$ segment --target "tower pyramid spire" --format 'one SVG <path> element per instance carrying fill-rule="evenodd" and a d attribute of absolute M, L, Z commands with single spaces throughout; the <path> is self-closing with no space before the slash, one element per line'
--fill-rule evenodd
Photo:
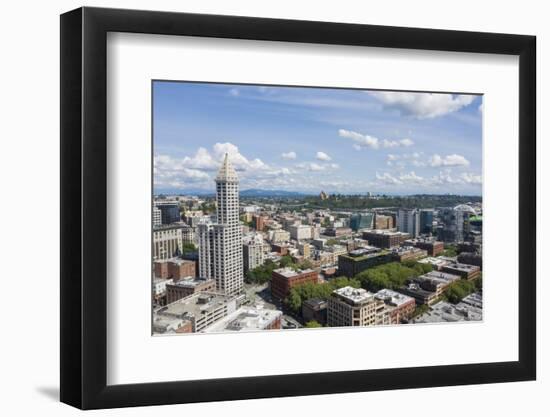
<path fill-rule="evenodd" d="M 236 172 L 229 160 L 229 156 L 228 153 L 225 153 L 224 159 L 216 177 L 216 181 L 238 181 L 238 177 Z"/>

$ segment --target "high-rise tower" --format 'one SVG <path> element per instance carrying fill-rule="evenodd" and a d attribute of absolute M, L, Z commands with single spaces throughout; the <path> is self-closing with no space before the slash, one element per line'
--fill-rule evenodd
<path fill-rule="evenodd" d="M 420 233 L 420 215 L 418 209 L 399 209 L 397 218 L 398 222 L 398 230 L 402 232 L 409 233 L 413 237 L 417 237 Z"/>
<path fill-rule="evenodd" d="M 239 183 L 237 175 L 228 158 L 228 154 L 225 154 L 223 163 L 215 179 L 216 185 L 217 219 L 216 223 L 200 224 L 198 228 L 199 232 L 199 272 L 201 276 L 215 279 L 217 291 L 230 295 L 237 295 L 243 291 L 243 268 L 242 235 L 239 219 Z"/>

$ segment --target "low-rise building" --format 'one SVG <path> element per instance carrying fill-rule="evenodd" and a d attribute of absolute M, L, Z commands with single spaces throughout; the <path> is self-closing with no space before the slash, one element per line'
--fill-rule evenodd
<path fill-rule="evenodd" d="M 154 277 L 153 279 L 152 286 L 153 303 L 157 305 L 161 305 L 161 306 L 166 304 L 166 287 L 173 282 L 171 279 L 166 279 Z"/>
<path fill-rule="evenodd" d="M 272 244 L 271 247 L 272 251 L 275 252 L 280 255 L 283 256 L 287 255 L 289 252 L 290 245 L 285 243 L 280 243 L 282 244 Z"/>
<path fill-rule="evenodd" d="M 290 233 L 291 238 L 296 240 L 298 241 L 306 239 L 307 240 L 312 239 L 312 227 L 307 225 L 302 225 L 298 224 L 300 225 L 292 225 L 287 228 Z"/>
<path fill-rule="evenodd" d="M 303 302 L 302 307 L 302 317 L 305 322 L 312 321 L 316 321 L 321 324 L 326 324 L 327 320 L 327 306 L 328 304 L 326 300 L 318 298 L 313 298 L 307 300 Z"/>
<path fill-rule="evenodd" d="M 369 247 L 352 251 L 345 255 L 338 256 L 338 269 L 341 276 L 353 277 L 359 273 L 371 267 L 387 263 L 392 261 L 392 254 L 388 251 L 382 251 L 376 248 Z"/>
<path fill-rule="evenodd" d="M 193 331 L 192 322 L 186 318 L 182 318 L 166 316 L 159 316 L 154 316 L 153 323 L 153 334 L 167 334 L 172 333 L 176 334 L 187 333 L 192 333 Z"/>
<path fill-rule="evenodd" d="M 414 319 L 413 319 L 412 323 L 431 323 L 450 322 L 473 321 L 481 321 L 483 317 L 482 304 L 475 305 L 464 303 L 463 301 L 455 305 L 442 301 L 433 305 L 430 310 Z"/>
<path fill-rule="evenodd" d="M 400 246 L 404 241 L 410 238 L 410 235 L 407 233 L 394 231 L 384 230 L 372 230 L 363 232 L 362 237 L 368 241 L 370 245 L 375 246 L 381 248 L 391 248 Z"/>
<path fill-rule="evenodd" d="M 281 268 L 273 271 L 272 273 L 271 288 L 271 292 L 273 296 L 281 300 L 285 298 L 289 295 L 291 288 L 304 283 L 318 283 L 318 273 L 316 270 L 310 269 L 300 271 L 296 271 L 291 268 Z"/>
<path fill-rule="evenodd" d="M 201 332 L 207 327 L 230 314 L 236 310 L 236 297 L 212 292 L 199 292 L 155 310 L 153 314 L 153 323 L 162 321 L 161 318 L 186 319 L 191 322 L 193 332 Z"/>
<path fill-rule="evenodd" d="M 389 289 L 383 289 L 374 294 L 374 296 L 385 303 L 389 307 L 390 320 L 391 324 L 399 324 L 402 320 L 410 318 L 416 307 L 416 303 L 414 298 Z"/>
<path fill-rule="evenodd" d="M 164 260 L 158 260 L 154 261 L 154 271 L 155 277 L 162 278 L 170 278 L 176 281 L 184 278 L 196 276 L 196 264 L 194 261 L 177 258 L 171 258 Z"/>
<path fill-rule="evenodd" d="M 229 332 L 242 332 L 268 330 L 277 330 L 281 329 L 281 321 L 283 313 L 278 310 L 271 310 L 258 306 L 254 307 L 242 307 L 208 327 L 204 329 L 204 333 Z"/>
<path fill-rule="evenodd" d="M 200 277 L 194 278 L 182 279 L 172 283 L 168 283 L 166 286 L 166 300 L 168 304 L 176 301 L 196 293 L 205 291 L 210 292 L 214 292 L 216 287 L 214 279 Z"/>
<path fill-rule="evenodd" d="M 182 259 L 171 259 L 167 261 L 169 277 L 176 281 L 185 278 L 192 277 L 196 277 L 196 265 L 194 261 Z"/>
<path fill-rule="evenodd" d="M 478 278 L 481 274 L 481 270 L 479 266 L 460 263 L 451 263 L 443 267 L 442 270 L 451 274 L 460 275 L 463 279 L 472 280 Z"/>
<path fill-rule="evenodd" d="M 327 315 L 327 323 L 329 327 L 354 326 L 369 326 L 381 324 L 390 324 L 390 317 L 384 302 L 374 297 L 375 295 L 361 288 L 358 289 L 348 286 L 335 290 L 328 300 Z"/>
<path fill-rule="evenodd" d="M 276 244 L 287 242 L 290 240 L 290 234 L 288 231 L 280 229 L 281 230 L 270 230 L 268 233 L 268 238 L 271 243 Z"/>
<path fill-rule="evenodd" d="M 457 261 L 460 263 L 474 265 L 480 267 L 480 270 L 482 270 L 482 255 L 478 253 L 468 252 L 461 252 L 457 257 Z"/>
<path fill-rule="evenodd" d="M 451 283 L 461 279 L 460 275 L 456 275 L 444 272 L 438 271 L 432 271 L 413 279 L 412 281 L 420 285 L 421 288 L 427 291 L 435 292 L 436 297 L 439 297 L 449 287 Z"/>
<path fill-rule="evenodd" d="M 422 288 L 418 283 L 412 282 L 405 286 L 399 288 L 395 291 L 414 298 L 417 305 L 418 304 L 425 304 L 429 305 L 435 302 L 438 298 L 435 292 L 426 290 Z"/>
<path fill-rule="evenodd" d="M 403 244 L 409 246 L 413 246 L 427 251 L 428 255 L 433 257 L 436 256 L 444 251 L 444 242 L 433 239 L 427 238 L 419 238 L 415 239 L 410 239 L 406 240 Z"/>
<path fill-rule="evenodd" d="M 353 232 L 351 228 L 347 227 L 333 227 L 331 228 L 326 228 L 324 234 L 327 236 L 338 237 L 351 235 Z"/>
<path fill-rule="evenodd" d="M 427 251 L 416 247 L 408 246 L 400 246 L 402 247 L 393 248 L 391 252 L 392 254 L 393 260 L 400 262 L 417 260 L 423 258 L 427 256 Z"/>
<path fill-rule="evenodd" d="M 452 262 L 441 257 L 427 257 L 419 260 L 417 261 L 422 264 L 427 264 L 431 265 L 434 270 L 440 270 L 445 266 Z"/>

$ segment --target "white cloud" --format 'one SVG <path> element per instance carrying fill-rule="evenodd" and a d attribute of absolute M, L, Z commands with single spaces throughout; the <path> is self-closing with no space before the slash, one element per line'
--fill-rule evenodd
<path fill-rule="evenodd" d="M 453 154 L 442 157 L 437 154 L 433 154 L 429 161 L 429 165 L 433 167 L 443 167 L 468 166 L 469 162 L 463 155 Z"/>
<path fill-rule="evenodd" d="M 461 173 L 460 178 L 464 183 L 471 184 L 482 184 L 482 176 L 471 173 Z"/>
<path fill-rule="evenodd" d="M 478 107 L 478 109 L 479 113 L 483 113 L 483 103 L 481 103 Z"/>
<path fill-rule="evenodd" d="M 217 143 L 209 150 L 203 147 L 198 148 L 194 155 L 181 158 L 175 158 L 169 155 L 157 154 L 154 158 L 154 180 L 157 187 L 183 188 L 191 185 L 203 188 L 211 188 L 215 174 L 219 168 L 225 154 L 229 154 L 230 161 L 239 173 L 239 177 L 244 180 L 255 180 L 281 178 L 285 178 L 296 173 L 293 169 L 270 166 L 258 158 L 250 159 L 241 154 L 238 147 L 231 143 Z"/>
<path fill-rule="evenodd" d="M 318 172 L 320 171 L 333 170 L 339 169 L 339 165 L 335 163 L 323 164 L 315 162 L 304 162 L 296 164 L 297 169 L 298 168 L 304 170 Z"/>
<path fill-rule="evenodd" d="M 283 159 L 290 160 L 294 160 L 298 157 L 297 156 L 296 152 L 292 151 L 289 152 L 280 154 Z"/>
<path fill-rule="evenodd" d="M 229 90 L 229 94 L 234 97 L 238 97 L 240 95 L 240 91 L 236 88 L 233 88 Z"/>
<path fill-rule="evenodd" d="M 353 145 L 354 149 L 359 150 L 363 148 L 369 148 L 374 149 L 385 148 L 408 147 L 413 145 L 414 143 L 411 139 L 407 138 L 396 140 L 381 139 L 367 134 L 363 134 L 353 131 L 343 129 L 339 129 L 338 133 L 340 137 L 350 139 L 355 142 Z"/>
<path fill-rule="evenodd" d="M 316 154 L 316 159 L 323 161 L 331 161 L 332 159 L 329 155 L 321 151 L 318 151 Z"/>
<path fill-rule="evenodd" d="M 419 176 L 413 171 L 410 172 L 405 174 L 401 174 L 399 177 L 399 180 L 408 183 L 422 184 L 425 181 L 423 177 Z"/>
<path fill-rule="evenodd" d="M 388 154 L 387 157 L 386 162 L 388 166 L 392 166 L 403 167 L 408 163 L 409 163 L 416 167 L 421 167 L 427 164 L 419 160 L 424 154 L 421 152 L 413 152 L 415 153 L 393 154 Z"/>
<path fill-rule="evenodd" d="M 385 108 L 391 109 L 399 111 L 402 115 L 414 117 L 420 119 L 433 118 L 451 113 L 459 110 L 467 106 L 473 102 L 475 96 L 471 95 L 456 95 L 450 94 L 428 93 L 396 92 L 390 92 L 374 91 L 368 93 L 381 102 Z"/>
<path fill-rule="evenodd" d="M 398 185 L 402 184 L 402 181 L 387 172 L 380 174 L 376 171 L 376 180 L 381 183 L 383 184 L 390 185 Z"/>
<path fill-rule="evenodd" d="M 463 173 L 458 176 L 454 177 L 448 168 L 429 178 L 418 175 L 413 171 L 403 173 L 396 175 L 386 172 L 382 173 L 376 172 L 375 180 L 374 184 L 379 187 L 396 186 L 406 187 L 413 184 L 417 189 L 432 190 L 436 189 L 440 192 L 443 190 L 452 190 L 456 187 L 465 186 L 473 186 L 481 185 L 482 181 L 481 175 L 470 173 Z"/>

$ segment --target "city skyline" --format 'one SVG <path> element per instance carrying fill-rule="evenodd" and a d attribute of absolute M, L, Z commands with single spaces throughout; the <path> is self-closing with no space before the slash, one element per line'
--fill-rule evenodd
<path fill-rule="evenodd" d="M 481 195 L 482 155 L 481 139 L 482 97 L 477 95 L 464 95 L 315 88 L 280 87 L 155 81 L 153 85 L 154 183 L 155 193 L 211 193 L 215 191 L 214 177 L 224 155 L 228 154 L 240 177 L 241 190 L 254 189 L 316 193 L 322 190 L 333 193 L 448 194 Z"/>

